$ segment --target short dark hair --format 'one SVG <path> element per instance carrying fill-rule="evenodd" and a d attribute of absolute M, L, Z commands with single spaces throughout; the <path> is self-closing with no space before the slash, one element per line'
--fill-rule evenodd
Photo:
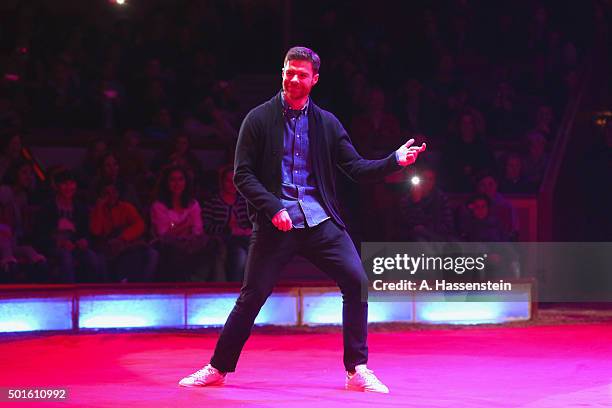
<path fill-rule="evenodd" d="M 318 74 L 320 67 L 320 57 L 312 50 L 306 47 L 297 46 L 291 48 L 287 53 L 284 59 L 284 64 L 291 60 L 302 60 L 311 62 L 314 74 Z"/>

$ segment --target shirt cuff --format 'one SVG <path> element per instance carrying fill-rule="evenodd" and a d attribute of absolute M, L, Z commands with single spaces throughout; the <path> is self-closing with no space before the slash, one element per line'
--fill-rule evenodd
<path fill-rule="evenodd" d="M 397 149 L 394 153 L 396 161 L 396 163 L 399 165 L 400 164 L 399 155 L 397 151 Z"/>
<path fill-rule="evenodd" d="M 287 209 L 285 208 L 283 208 L 276 213 L 274 215 L 272 218 L 273 218 L 281 212 L 283 211 L 287 211 Z"/>

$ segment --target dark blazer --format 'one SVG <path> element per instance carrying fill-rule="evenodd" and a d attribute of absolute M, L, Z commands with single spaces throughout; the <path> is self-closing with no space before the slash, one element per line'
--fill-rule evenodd
<path fill-rule="evenodd" d="M 256 230 L 265 223 L 270 223 L 271 218 L 284 207 L 280 202 L 281 180 L 281 164 L 283 156 L 284 124 L 283 109 L 280 92 L 276 96 L 250 111 L 246 116 L 241 126 L 235 154 L 234 183 L 238 190 L 247 201 L 249 217 Z M 333 114 L 318 107 L 310 99 L 308 111 L 309 135 L 312 163 L 312 170 L 325 208 L 339 227 L 346 228 L 340 217 L 337 205 L 335 183 L 336 169 L 339 169 L 355 181 L 376 181 L 401 168 L 396 159 L 394 152 L 384 159 L 376 160 L 368 160 L 361 157 L 356 151 L 347 133 L 340 122 Z"/>
<path fill-rule="evenodd" d="M 42 252 L 47 254 L 51 251 L 55 249 L 56 245 L 55 239 L 57 227 L 60 216 L 58 208 L 54 197 L 42 205 L 36 218 L 36 223 L 34 227 L 36 238 L 35 243 Z M 75 198 L 74 205 L 74 222 L 76 229 L 73 238 L 75 241 L 82 238 L 90 240 L 89 227 L 89 212 L 86 206 Z"/>

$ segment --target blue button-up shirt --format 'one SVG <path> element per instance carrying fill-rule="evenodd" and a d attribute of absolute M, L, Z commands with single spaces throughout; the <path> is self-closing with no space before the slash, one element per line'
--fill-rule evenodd
<path fill-rule="evenodd" d="M 281 99 L 283 104 L 284 124 L 284 152 L 282 162 L 282 178 L 281 201 L 291 218 L 294 228 L 313 227 L 330 218 L 322 204 L 322 200 L 312 173 L 312 162 L 310 157 L 308 131 L 308 100 L 303 109 L 297 111 L 290 109 L 281 92 Z"/>

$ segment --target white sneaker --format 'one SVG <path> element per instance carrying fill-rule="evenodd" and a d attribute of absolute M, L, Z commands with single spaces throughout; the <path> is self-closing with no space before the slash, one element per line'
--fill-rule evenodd
<path fill-rule="evenodd" d="M 362 364 L 355 367 L 355 373 L 352 374 L 348 372 L 346 377 L 345 388 L 349 390 L 366 392 L 389 393 L 389 389 L 375 376 L 372 370 L 368 369 L 366 365 Z"/>
<path fill-rule="evenodd" d="M 226 373 L 222 373 L 218 370 L 209 364 L 203 368 L 188 376 L 182 379 L 179 383 L 180 386 L 187 387 L 215 386 L 220 386 L 225 385 Z"/>

